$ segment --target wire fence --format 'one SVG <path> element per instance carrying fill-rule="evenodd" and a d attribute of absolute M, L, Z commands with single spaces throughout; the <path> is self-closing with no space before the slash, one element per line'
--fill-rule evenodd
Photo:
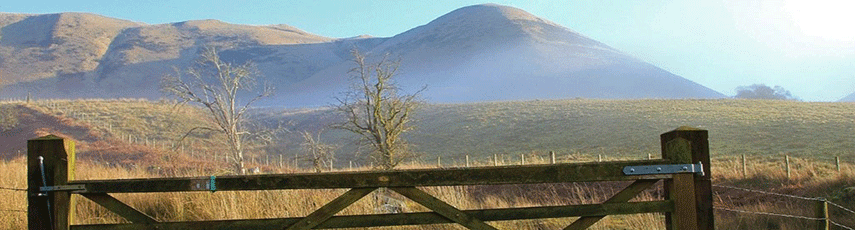
<path fill-rule="evenodd" d="M 25 210 L 8 209 L 7 209 L 0 209 L 0 212 L 14 212 L 27 213 L 27 211 Z"/>
<path fill-rule="evenodd" d="M 855 230 L 855 229 L 852 228 L 835 222 L 830 220 L 829 221 L 830 223 L 838 227 L 843 228 L 849 230 Z"/>
<path fill-rule="evenodd" d="M 775 213 L 761 212 L 742 210 L 725 208 L 718 207 L 714 207 L 714 209 L 726 211 L 727 211 L 750 214 L 763 215 L 772 216 L 783 217 L 801 219 L 808 220 L 812 220 L 816 221 L 820 220 L 824 220 L 826 218 L 822 218 L 810 217 L 794 215 L 784 214 Z"/>
<path fill-rule="evenodd" d="M 25 192 L 28 190 L 26 189 L 17 188 L 5 187 L 0 187 L 0 190 L 14 191 L 21 192 Z M 27 213 L 27 211 L 26 210 L 14 209 L 0 209 L 0 212 L 4 212 L 21 213 Z"/>
<path fill-rule="evenodd" d="M 844 229 L 851 230 L 855 230 L 851 227 L 838 223 L 828 218 L 823 218 L 803 216 L 786 214 L 765 212 L 743 210 L 720 207 L 713 207 L 717 210 L 725 211 L 748 214 L 771 216 L 790 218 L 817 221 L 827 220 L 831 224 Z M 778 196 L 809 201 L 823 201 L 851 214 L 855 217 L 855 211 L 854 211 L 843 206 L 827 200 L 823 198 L 814 198 L 778 193 L 737 187 L 724 185 L 711 185 L 714 187 L 737 190 L 768 195 Z"/>
<path fill-rule="evenodd" d="M 758 193 L 767 195 L 771 195 L 787 197 L 796 199 L 800 199 L 810 201 L 814 201 L 821 200 L 821 198 L 811 198 L 805 197 L 786 194 L 770 192 L 758 190 L 737 187 L 722 185 L 713 185 L 713 187 L 725 188 L 730 189 L 740 190 L 750 192 Z"/>
<path fill-rule="evenodd" d="M 27 191 L 26 189 L 14 188 L 4 187 L 0 187 L 0 190 L 18 191 L 23 191 L 23 192 Z"/>

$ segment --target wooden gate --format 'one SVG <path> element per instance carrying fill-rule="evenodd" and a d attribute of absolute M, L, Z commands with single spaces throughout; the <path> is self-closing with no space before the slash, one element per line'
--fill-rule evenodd
<path fill-rule="evenodd" d="M 273 174 L 263 175 L 106 180 L 74 180 L 74 143 L 54 136 L 48 136 L 28 141 L 28 229 L 73 229 L 78 230 L 131 229 L 316 229 L 456 223 L 471 229 L 497 229 L 484 222 L 527 219 L 580 217 L 564 229 L 586 229 L 607 215 L 647 213 L 665 213 L 667 229 L 714 229 L 707 130 L 682 127 L 661 135 L 662 159 L 627 161 L 465 168 L 295 174 Z M 350 189 L 343 194 L 305 217 L 290 218 L 175 222 L 161 222 L 114 198 L 112 193 L 142 193 L 265 190 L 281 190 L 285 189 Z M 423 191 L 417 187 L 439 186 L 558 183 L 597 181 L 635 181 L 601 204 L 467 210 L 461 210 Z M 433 211 L 431 212 L 358 215 L 334 215 L 378 188 L 387 188 Z M 70 196 L 75 194 L 88 198 L 132 223 L 89 225 L 70 225 L 72 204 Z M 629 202 L 633 197 L 663 179 L 665 199 L 656 201 Z"/>

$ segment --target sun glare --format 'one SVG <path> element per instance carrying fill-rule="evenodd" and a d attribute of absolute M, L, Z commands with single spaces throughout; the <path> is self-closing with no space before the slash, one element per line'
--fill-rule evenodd
<path fill-rule="evenodd" d="M 805 35 L 823 38 L 831 40 L 848 42 L 855 41 L 855 15 L 852 11 L 855 7 L 855 1 L 841 0 L 788 0 L 784 7 L 786 12 L 788 12 L 794 22 Z"/>

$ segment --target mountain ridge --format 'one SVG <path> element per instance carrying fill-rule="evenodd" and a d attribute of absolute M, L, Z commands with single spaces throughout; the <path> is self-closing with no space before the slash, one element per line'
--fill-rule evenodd
<path fill-rule="evenodd" d="M 428 85 L 425 97 L 434 102 L 454 102 L 577 97 L 610 98 L 720 98 L 724 95 L 644 62 L 569 29 L 516 8 L 493 4 L 483 4 L 460 8 L 422 25 L 388 38 L 381 38 L 362 35 L 349 38 L 330 38 L 313 34 L 285 24 L 259 26 L 232 24 L 212 19 L 150 25 L 85 13 L 68 13 L 37 15 L 0 14 L 3 35 L 0 39 L 0 71 L 9 85 L 0 94 L 9 96 L 32 93 L 40 97 L 74 98 L 79 97 L 134 97 L 159 98 L 157 78 L 174 72 L 173 67 L 182 69 L 192 64 L 202 46 L 218 47 L 224 60 L 238 62 L 253 61 L 271 84 L 282 90 L 272 101 L 291 106 L 316 106 L 330 103 L 334 95 L 347 90 L 348 80 L 347 72 L 352 66 L 349 50 L 356 48 L 374 57 L 386 54 L 401 62 L 399 82 L 406 90 Z M 44 28 L 24 37 L 21 22 L 34 23 Z M 53 23 L 58 29 L 48 29 L 50 22 L 35 23 L 50 17 L 67 18 L 63 23 Z M 636 89 L 643 85 L 654 85 L 659 87 L 645 92 Z M 694 92 L 672 93 L 688 87 Z M 56 56 L 57 49 L 64 54 Z"/>

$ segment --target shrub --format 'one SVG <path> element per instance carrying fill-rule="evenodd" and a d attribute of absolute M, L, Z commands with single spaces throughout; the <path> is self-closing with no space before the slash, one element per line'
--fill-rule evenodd
<path fill-rule="evenodd" d="M 7 105 L 0 105 L 0 131 L 6 131 L 10 130 L 14 128 L 19 124 L 18 115 L 18 109 L 13 105 L 5 104 Z"/>
<path fill-rule="evenodd" d="M 737 94 L 734 98 L 749 99 L 762 99 L 785 100 L 799 100 L 792 95 L 789 91 L 780 86 L 770 87 L 764 84 L 754 84 L 749 86 L 743 86 L 737 87 Z"/>

